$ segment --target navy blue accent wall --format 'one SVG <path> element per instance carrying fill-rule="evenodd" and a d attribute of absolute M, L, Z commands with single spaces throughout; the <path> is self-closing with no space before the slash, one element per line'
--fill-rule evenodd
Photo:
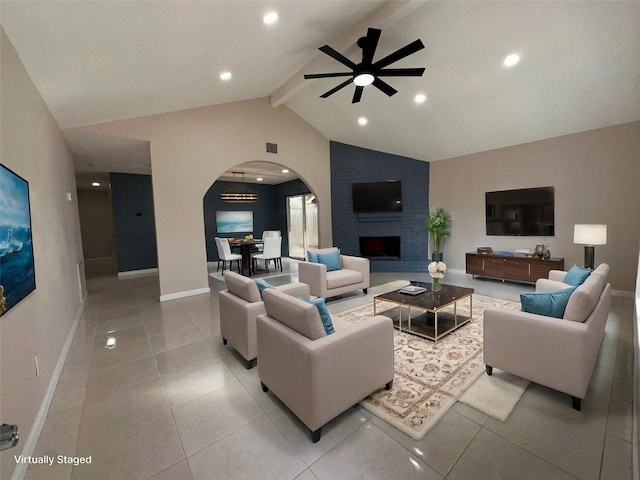
<path fill-rule="evenodd" d="M 116 239 L 116 257 L 119 272 L 147 269 L 158 267 L 152 184 L 151 176 L 131 174 L 111 173 L 110 176 L 114 224 Z"/>
<path fill-rule="evenodd" d="M 429 163 L 409 158 L 366 149 L 331 141 L 330 146 L 333 242 L 343 253 L 351 255 L 360 255 L 359 237 L 394 236 L 401 236 L 401 251 L 400 258 L 371 258 L 371 271 L 378 272 L 426 271 L 428 263 L 428 236 L 424 226 L 429 210 L 428 200 L 429 182 Z M 357 183 L 386 181 L 391 179 L 398 180 L 402 186 L 402 212 L 357 214 L 353 212 L 352 191 L 352 184 Z"/>
<path fill-rule="evenodd" d="M 207 262 L 217 261 L 218 257 L 214 237 L 218 236 L 239 238 L 251 233 L 256 237 L 261 236 L 264 230 L 280 230 L 283 236 L 282 249 L 282 256 L 288 256 L 286 205 L 286 197 L 293 195 L 309 192 L 309 188 L 300 180 L 295 180 L 277 185 L 247 184 L 248 188 L 259 194 L 259 201 L 254 203 L 229 203 L 220 201 L 220 193 L 233 187 L 233 182 L 216 181 L 206 193 L 203 200 Z M 253 217 L 254 227 L 252 232 L 218 235 L 216 227 L 216 211 L 253 211 Z"/>

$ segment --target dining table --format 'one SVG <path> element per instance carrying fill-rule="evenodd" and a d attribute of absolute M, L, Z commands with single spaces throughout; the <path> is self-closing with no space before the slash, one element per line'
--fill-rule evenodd
<path fill-rule="evenodd" d="M 250 276 L 254 273 L 253 268 L 253 264 L 251 256 L 251 251 L 253 246 L 259 245 L 265 242 L 261 239 L 234 239 L 229 241 L 230 247 L 239 247 L 242 258 L 241 267 L 241 273 L 246 276 Z"/>

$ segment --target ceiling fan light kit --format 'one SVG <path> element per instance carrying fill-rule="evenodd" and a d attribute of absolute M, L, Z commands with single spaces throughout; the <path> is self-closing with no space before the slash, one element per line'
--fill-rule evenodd
<path fill-rule="evenodd" d="M 369 28 L 366 36 L 359 39 L 357 44 L 362 50 L 362 60 L 358 65 L 328 45 L 323 46 L 318 49 L 352 70 L 349 72 L 342 72 L 311 74 L 305 74 L 303 78 L 308 79 L 339 77 L 352 77 L 321 95 L 321 98 L 326 98 L 352 83 L 357 85 L 351 103 L 359 103 L 365 87 L 371 84 L 387 95 L 392 96 L 398 91 L 379 77 L 388 76 L 412 76 L 419 77 L 423 75 L 425 68 L 384 68 L 424 48 L 422 41 L 418 39 L 375 62 L 373 59 L 381 33 L 380 29 Z"/>
<path fill-rule="evenodd" d="M 354 77 L 354 83 L 358 86 L 366 86 L 371 84 L 374 82 L 375 78 L 372 74 L 368 73 L 361 73 Z"/>

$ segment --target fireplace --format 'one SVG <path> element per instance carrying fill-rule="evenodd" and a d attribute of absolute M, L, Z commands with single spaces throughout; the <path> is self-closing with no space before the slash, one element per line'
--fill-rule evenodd
<path fill-rule="evenodd" d="M 401 236 L 376 236 L 374 237 L 359 237 L 360 256 L 372 258 L 379 258 L 400 259 L 400 254 L 401 250 L 400 246 Z"/>

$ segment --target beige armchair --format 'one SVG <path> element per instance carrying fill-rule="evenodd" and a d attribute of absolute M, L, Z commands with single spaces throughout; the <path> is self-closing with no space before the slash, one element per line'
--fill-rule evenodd
<path fill-rule="evenodd" d="M 322 426 L 373 392 L 384 386 L 389 390 L 392 386 L 394 374 L 394 353 L 393 326 L 390 317 L 376 316 L 362 322 L 354 323 L 336 317 L 332 319 L 335 332 L 327 336 L 316 306 L 272 289 L 263 291 L 266 314 L 259 315 L 257 321 L 258 343 L 258 374 L 265 392 L 271 390 L 310 430 L 313 444 L 320 439 Z"/>
<path fill-rule="evenodd" d="M 299 275 L 299 281 L 308 285 L 312 295 L 327 298 L 362 289 L 365 295 L 370 284 L 370 266 L 369 259 L 360 257 L 344 255 L 340 255 L 341 270 L 327 271 L 326 265 L 307 261 L 298 263 Z M 325 249 L 308 249 L 313 253 L 332 253 L 336 251 L 336 248 L 329 248 Z"/>
<path fill-rule="evenodd" d="M 611 286 L 608 282 L 609 265 L 602 264 L 571 294 L 562 318 L 554 318 L 522 311 L 499 308 L 487 308 L 484 312 L 484 358 L 487 374 L 491 375 L 493 367 L 497 368 L 534 382 L 571 395 L 574 409 L 581 410 L 581 400 L 585 398 L 604 333 L 610 306 Z M 572 286 L 563 282 L 566 272 L 551 270 L 548 279 L 539 279 L 536 284 L 536 292 L 562 290 Z"/>
<path fill-rule="evenodd" d="M 249 278 L 228 270 L 225 275 L 227 290 L 219 292 L 220 329 L 224 346 L 229 342 L 244 359 L 246 368 L 251 368 L 255 365 L 257 356 L 256 323 L 256 317 L 266 312 L 256 282 Z M 309 296 L 309 290 L 307 285 L 300 283 L 293 283 L 275 287 L 281 291 L 292 295 Z"/>

